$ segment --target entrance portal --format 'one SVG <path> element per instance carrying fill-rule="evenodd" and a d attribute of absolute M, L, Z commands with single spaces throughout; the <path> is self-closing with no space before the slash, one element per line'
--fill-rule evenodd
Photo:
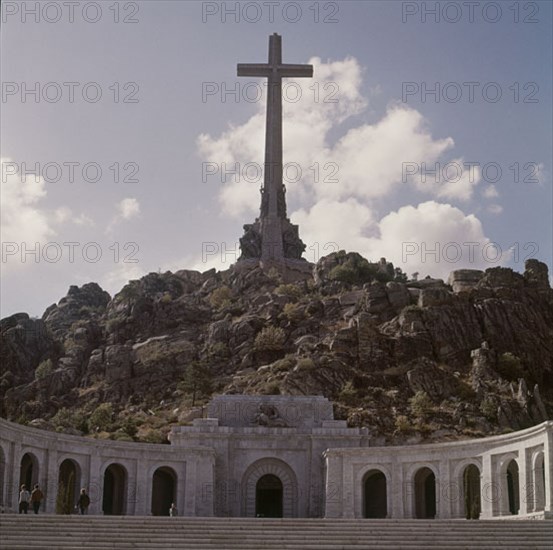
<path fill-rule="evenodd" d="M 58 484 L 58 492 L 56 502 L 56 513 L 61 514 L 71 514 L 74 506 L 78 499 L 80 482 L 80 471 L 76 463 L 70 459 L 65 459 L 60 465 L 59 469 Z"/>
<path fill-rule="evenodd" d="M 477 466 L 471 464 L 464 470 L 463 475 L 464 510 L 466 519 L 479 519 L 481 509 L 480 488 L 480 472 Z"/>
<path fill-rule="evenodd" d="M 279 518 L 283 517 L 283 486 L 281 481 L 277 476 L 270 474 L 266 474 L 259 479 L 256 485 L 256 517 L 266 517 Z"/>
<path fill-rule="evenodd" d="M 170 467 L 160 467 L 153 473 L 152 488 L 152 492 L 151 511 L 153 516 L 169 516 L 169 511 L 172 503 L 176 501 L 176 474 Z"/>
<path fill-rule="evenodd" d="M 364 518 L 387 518 L 387 488 L 385 475 L 381 471 L 375 470 L 368 473 L 365 479 L 364 486 Z"/>
<path fill-rule="evenodd" d="M 429 468 L 425 467 L 417 472 L 414 479 L 415 483 L 415 517 L 417 518 L 424 519 L 435 518 L 436 514 L 436 482 L 434 473 Z"/>
<path fill-rule="evenodd" d="M 519 513 L 520 502 L 519 493 L 519 471 L 517 462 L 513 458 L 508 465 L 506 473 L 507 481 L 508 503 L 508 509 L 511 514 L 516 515 Z"/>
<path fill-rule="evenodd" d="M 38 481 L 38 462 L 35 456 L 30 453 L 25 453 L 21 459 L 20 468 L 20 474 L 19 487 L 24 484 L 25 484 L 28 490 L 32 491 L 33 487 Z"/>
<path fill-rule="evenodd" d="M 126 473 L 125 469 L 119 464 L 112 464 L 105 470 L 104 477 L 102 508 L 104 515 L 123 515 L 125 512 L 125 499 Z"/>

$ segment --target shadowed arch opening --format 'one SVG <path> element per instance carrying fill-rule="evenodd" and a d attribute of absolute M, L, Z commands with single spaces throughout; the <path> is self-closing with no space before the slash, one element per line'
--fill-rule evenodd
<path fill-rule="evenodd" d="M 464 505 L 465 519 L 477 519 L 480 517 L 481 507 L 480 472 L 477 466 L 473 464 L 469 464 L 463 471 L 463 489 Z"/>
<path fill-rule="evenodd" d="M 507 466 L 506 475 L 508 502 L 508 512 L 513 515 L 518 515 L 520 505 L 519 482 L 519 469 L 516 460 L 512 459 Z"/>
<path fill-rule="evenodd" d="M 25 453 L 21 459 L 20 466 L 19 487 L 24 484 L 30 492 L 39 479 L 39 467 L 38 460 L 34 454 L 30 453 Z"/>
<path fill-rule="evenodd" d="M 298 496 L 296 476 L 290 466 L 280 459 L 272 458 L 262 458 L 250 465 L 245 472 L 242 478 L 242 507 L 241 512 L 244 517 L 254 517 L 258 514 L 257 503 L 257 496 L 258 482 L 265 476 L 271 475 L 271 478 L 267 477 L 267 482 L 275 477 L 278 479 L 282 487 L 281 491 L 282 497 L 282 510 L 279 517 L 290 518 L 297 517 L 298 511 Z M 276 483 L 273 479 L 273 495 L 276 496 L 277 487 Z M 261 486 L 263 487 L 265 480 Z"/>
<path fill-rule="evenodd" d="M 174 470 L 169 467 L 163 466 L 155 470 L 152 480 L 152 489 L 151 512 L 153 516 L 169 516 L 171 504 L 176 501 L 177 476 Z"/>
<path fill-rule="evenodd" d="M 102 508 L 104 515 L 124 515 L 126 511 L 126 502 L 127 474 L 126 470 L 121 464 L 113 463 L 108 466 L 104 473 L 103 487 Z"/>
<path fill-rule="evenodd" d="M 3 506 L 5 504 L 4 499 L 5 486 L 6 464 L 6 460 L 4 450 L 0 445 L 0 506 Z"/>
<path fill-rule="evenodd" d="M 417 471 L 414 478 L 415 488 L 414 497 L 415 495 L 415 517 L 421 519 L 433 519 L 436 515 L 436 481 L 434 472 L 429 467 L 423 467 Z"/>
<path fill-rule="evenodd" d="M 366 475 L 364 479 L 364 518 L 387 518 L 387 483 L 385 474 L 379 470 L 371 470 Z"/>
<path fill-rule="evenodd" d="M 72 459 L 64 459 L 59 466 L 58 485 L 58 491 L 56 501 L 56 513 L 61 514 L 71 514 L 77 502 L 80 490 L 80 469 L 78 464 Z"/>
<path fill-rule="evenodd" d="M 267 474 L 258 479 L 256 486 L 256 517 L 264 517 L 281 518 L 283 515 L 283 486 L 281 480 L 276 476 L 272 474 Z"/>

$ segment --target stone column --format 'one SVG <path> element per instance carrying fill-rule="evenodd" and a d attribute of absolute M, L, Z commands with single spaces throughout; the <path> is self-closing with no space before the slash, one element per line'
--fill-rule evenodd
<path fill-rule="evenodd" d="M 214 474 L 215 458 L 213 454 L 211 456 L 202 454 L 197 457 L 195 485 L 189 485 L 189 476 L 187 476 L 187 482 L 185 490 L 196 492 L 196 502 L 193 516 L 212 517 L 214 514 L 214 500 L 216 497 L 216 491 Z"/>
<path fill-rule="evenodd" d="M 438 501 L 436 508 L 436 519 L 448 519 L 452 517 L 451 510 L 452 503 L 451 500 L 451 492 L 449 462 L 447 459 L 441 459 L 438 465 L 438 477 L 436 487 L 436 497 Z"/>
<path fill-rule="evenodd" d="M 480 519 L 490 519 L 494 517 L 497 504 L 498 494 L 499 496 L 497 481 L 494 477 L 493 470 L 492 456 L 489 452 L 482 456 L 482 465 L 480 489 L 481 495 L 481 510 Z"/>
<path fill-rule="evenodd" d="M 47 463 L 46 467 L 47 469 L 45 491 L 44 511 L 50 513 L 56 513 L 56 504 L 58 489 L 58 453 L 57 449 L 48 449 L 47 456 Z"/>
<path fill-rule="evenodd" d="M 405 513 L 404 498 L 404 482 L 403 467 L 401 463 L 396 461 L 394 456 L 392 459 L 391 476 L 391 485 L 389 494 L 388 517 L 395 519 L 402 519 L 406 517 Z"/>
<path fill-rule="evenodd" d="M 553 520 L 553 422 L 548 422 L 546 430 L 544 445 L 544 459 L 545 481 L 545 503 L 544 512 L 546 517 Z"/>
<path fill-rule="evenodd" d="M 17 511 L 18 507 L 19 483 L 21 452 L 21 444 L 16 442 L 11 442 L 6 460 L 6 468 L 7 472 L 6 485 L 7 483 L 5 500 L 6 506 L 13 511 Z"/>
<path fill-rule="evenodd" d="M 532 487 L 532 480 L 529 461 L 527 459 L 527 449 L 523 447 L 519 449 L 519 515 L 527 515 L 532 505 L 531 501 L 533 493 Z"/>
<path fill-rule="evenodd" d="M 326 473 L 325 486 L 325 518 L 339 518 L 343 516 L 343 496 L 342 477 L 342 456 L 335 452 L 325 454 Z"/>
<path fill-rule="evenodd" d="M 91 501 L 88 513 L 91 514 L 103 514 L 102 508 L 103 492 L 103 480 L 100 474 L 101 462 L 101 458 L 96 454 L 92 454 L 87 462 L 88 468 L 88 472 L 82 472 L 82 479 L 83 487 L 88 487 L 88 491 Z"/>
<path fill-rule="evenodd" d="M 187 457 L 185 464 L 185 476 L 182 480 L 183 487 L 180 488 L 181 494 L 179 494 L 179 498 L 182 502 L 181 506 L 183 511 L 181 515 L 186 516 L 195 516 L 196 504 L 196 480 L 198 461 L 199 456 L 195 456 L 190 453 Z"/>
<path fill-rule="evenodd" d="M 149 461 L 141 458 L 137 460 L 135 483 L 135 500 L 134 515 L 151 515 L 151 509 L 149 503 L 149 498 L 151 498 L 150 487 L 152 482 L 148 478 Z"/>

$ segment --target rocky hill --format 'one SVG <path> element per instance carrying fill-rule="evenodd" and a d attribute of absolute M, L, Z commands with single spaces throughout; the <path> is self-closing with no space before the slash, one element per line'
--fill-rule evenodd
<path fill-rule="evenodd" d="M 31 319 L 24 312 L 0 320 L 2 417 L 43 428 L 125 440 L 164 441 L 171 424 L 185 424 L 202 414 L 202 406 L 212 393 L 321 394 L 335 401 L 335 417 L 347 419 L 351 426 L 368 426 L 378 443 L 392 443 L 489 435 L 530 426 L 551 417 L 553 409 L 553 290 L 549 287 L 547 266 L 536 260 L 527 260 L 524 275 L 505 268 L 454 271 L 447 282 L 436 279 L 409 281 L 389 264 L 379 271 L 358 255 L 341 251 L 321 259 L 313 269 L 313 279 L 285 285 L 277 272 L 264 273 L 261 269 L 198 272 L 152 273 L 128 284 L 112 298 L 95 283 L 70 287 L 68 294 L 45 311 L 41 319 Z"/>

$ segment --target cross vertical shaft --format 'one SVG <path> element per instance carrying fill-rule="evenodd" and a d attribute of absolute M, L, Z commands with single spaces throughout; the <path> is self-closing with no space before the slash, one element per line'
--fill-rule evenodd
<path fill-rule="evenodd" d="M 264 77 L 268 79 L 265 148 L 264 179 L 260 212 L 261 254 L 261 259 L 279 261 L 290 256 L 283 235 L 288 235 L 288 240 L 293 241 L 297 228 L 292 230 L 286 216 L 285 188 L 283 182 L 282 107 L 282 77 L 313 77 L 313 65 L 282 64 L 282 43 L 281 36 L 275 33 L 269 37 L 269 52 L 267 64 L 239 64 L 237 68 L 237 76 Z M 305 248 L 296 234 L 297 241 Z"/>

